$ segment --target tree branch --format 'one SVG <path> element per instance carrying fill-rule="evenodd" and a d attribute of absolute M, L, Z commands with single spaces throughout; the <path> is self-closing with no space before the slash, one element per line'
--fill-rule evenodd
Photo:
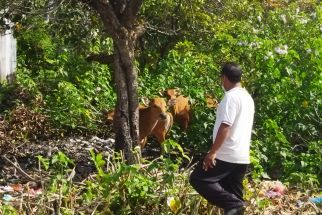
<path fill-rule="evenodd" d="M 86 4 L 99 13 L 106 29 L 109 34 L 113 37 L 117 36 L 114 34 L 122 29 L 122 26 L 119 21 L 118 17 L 117 17 L 113 8 L 110 2 L 111 1 L 93 0 L 79 0 L 82 2 Z M 108 28 L 108 26 L 110 27 L 112 28 Z"/>
<path fill-rule="evenodd" d="M 131 26 L 136 19 L 136 17 L 140 9 L 143 2 L 143 0 L 132 0 L 130 1 L 129 1 L 125 9 L 123 17 L 126 18 L 123 21 L 126 26 Z"/>
<path fill-rule="evenodd" d="M 2 156 L 6 161 L 14 167 L 22 174 L 27 178 L 32 181 L 37 181 L 29 175 L 17 165 L 6 157 L 7 156 Z"/>
<path fill-rule="evenodd" d="M 135 37 L 134 39 L 136 42 L 137 38 L 141 37 L 144 33 L 145 33 L 146 29 L 144 24 L 139 24 L 134 27 Z"/>
<path fill-rule="evenodd" d="M 8 8 L 10 10 L 6 11 L 9 12 L 11 16 L 13 12 L 11 10 L 15 11 L 21 14 L 24 14 L 33 15 L 33 16 L 46 14 L 46 13 L 55 11 L 63 4 L 65 0 L 55 0 L 39 8 L 33 5 L 27 4 L 22 4 L 17 1 L 12 1 L 8 6 L 4 6 L 4 8 Z"/>
<path fill-rule="evenodd" d="M 147 24 L 146 27 L 146 29 L 148 29 L 159 33 L 164 35 L 171 36 L 175 36 L 180 35 L 180 30 L 182 29 L 178 29 L 175 31 L 172 30 L 172 31 L 164 29 L 164 30 L 159 27 L 154 26 L 149 24 Z"/>
<path fill-rule="evenodd" d="M 118 18 L 121 18 L 122 14 L 123 14 L 127 5 L 127 0 L 109 0 L 109 1 L 114 9 L 115 13 Z"/>

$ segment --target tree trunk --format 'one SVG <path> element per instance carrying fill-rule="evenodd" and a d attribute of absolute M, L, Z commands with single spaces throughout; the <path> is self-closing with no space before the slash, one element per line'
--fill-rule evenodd
<path fill-rule="evenodd" d="M 141 25 L 137 25 L 136 21 L 136 17 L 143 1 L 144 0 L 133 0 L 129 1 L 125 0 L 110 0 L 106 1 L 96 0 L 80 0 L 84 3 L 88 5 L 98 12 L 104 25 L 106 32 L 112 37 L 114 45 L 113 62 L 114 75 L 117 89 L 117 101 L 115 117 L 115 149 L 118 151 L 122 151 L 127 162 L 131 164 L 136 162 L 135 157 L 132 151 L 133 147 L 138 145 L 139 137 L 139 128 L 138 103 L 137 86 L 138 88 L 137 72 L 133 65 L 134 61 L 134 45 L 139 35 L 143 33 L 144 29 Z M 105 56 L 104 61 L 109 62 L 109 57 Z"/>
<path fill-rule="evenodd" d="M 138 146 L 138 107 L 137 84 L 137 71 L 133 68 L 134 54 L 133 42 L 130 38 L 126 39 L 121 39 L 115 40 L 114 51 L 114 66 L 115 78 L 117 90 L 116 120 L 115 128 L 116 132 L 115 137 L 116 142 L 115 149 L 119 151 L 123 150 L 123 153 L 126 159 L 130 164 L 135 162 L 135 157 L 132 152 L 133 146 Z"/>

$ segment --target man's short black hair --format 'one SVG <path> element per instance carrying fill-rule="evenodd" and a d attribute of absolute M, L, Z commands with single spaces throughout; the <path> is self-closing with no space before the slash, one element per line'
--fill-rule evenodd
<path fill-rule="evenodd" d="M 222 66 L 221 75 L 225 75 L 228 79 L 229 81 L 233 83 L 237 83 L 241 81 L 241 77 L 243 72 L 242 71 L 241 67 L 237 64 L 233 62 L 228 62 L 230 63 L 226 63 Z"/>

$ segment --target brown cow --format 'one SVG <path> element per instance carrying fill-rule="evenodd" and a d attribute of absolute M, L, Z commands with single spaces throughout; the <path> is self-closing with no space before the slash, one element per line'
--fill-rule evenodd
<path fill-rule="evenodd" d="M 173 124 L 173 117 L 171 113 L 170 112 L 166 112 L 167 118 L 164 120 L 158 120 L 157 124 L 156 125 L 153 129 L 151 135 L 155 137 L 156 137 L 157 142 L 161 144 L 165 141 L 167 135 L 171 129 L 171 128 Z"/>
<path fill-rule="evenodd" d="M 169 89 L 165 91 L 166 96 L 169 98 L 168 105 L 173 108 L 171 108 L 171 111 L 173 115 L 174 119 L 180 126 L 185 133 L 186 131 L 189 123 L 191 119 L 191 111 L 190 107 L 189 100 L 188 98 L 181 95 L 179 95 L 179 91 L 176 89 Z"/>
<path fill-rule="evenodd" d="M 139 108 L 139 138 L 141 149 L 146 145 L 147 139 L 149 135 L 155 136 L 158 142 L 162 144 L 173 123 L 173 118 L 170 112 L 166 112 L 167 105 L 164 98 L 154 98 L 149 102 L 148 106 L 140 105 Z M 114 111 L 110 111 L 105 114 L 108 121 L 114 120 Z"/>
<path fill-rule="evenodd" d="M 157 141 L 161 144 L 165 139 L 165 137 L 172 125 L 173 120 L 171 115 L 170 115 L 166 111 L 167 106 L 166 102 L 164 98 L 153 98 L 149 103 L 148 107 L 139 106 L 139 137 L 141 149 L 145 146 L 148 136 L 152 135 L 156 137 Z"/>

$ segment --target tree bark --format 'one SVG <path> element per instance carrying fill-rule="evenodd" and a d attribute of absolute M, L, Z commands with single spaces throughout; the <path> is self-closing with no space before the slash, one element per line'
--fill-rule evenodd
<path fill-rule="evenodd" d="M 136 162 L 135 157 L 132 151 L 132 148 L 138 145 L 139 137 L 139 128 L 138 103 L 137 86 L 138 88 L 137 72 L 133 65 L 135 57 L 134 58 L 135 45 L 138 35 L 142 33 L 144 28 L 141 26 L 135 24 L 137 14 L 139 10 L 143 0 L 133 0 L 129 1 L 123 0 L 109 0 L 105 1 L 97 0 L 82 0 L 82 2 L 87 4 L 99 13 L 106 30 L 110 35 L 114 42 L 113 65 L 115 81 L 116 82 L 117 100 L 115 118 L 115 150 L 122 151 L 127 162 L 131 164 Z M 107 62 L 106 58 L 103 59 Z"/>
<path fill-rule="evenodd" d="M 126 159 L 129 163 L 135 163 L 135 157 L 132 152 L 132 147 L 138 145 L 138 109 L 137 86 L 137 77 L 136 72 L 133 68 L 133 57 L 134 49 L 131 50 L 127 45 L 130 41 L 124 40 L 126 41 L 117 41 L 114 47 L 115 51 L 114 60 L 114 66 L 115 78 L 117 89 L 117 101 L 115 127 L 116 132 L 115 143 L 116 143 L 115 147 L 116 151 L 123 151 Z"/>

